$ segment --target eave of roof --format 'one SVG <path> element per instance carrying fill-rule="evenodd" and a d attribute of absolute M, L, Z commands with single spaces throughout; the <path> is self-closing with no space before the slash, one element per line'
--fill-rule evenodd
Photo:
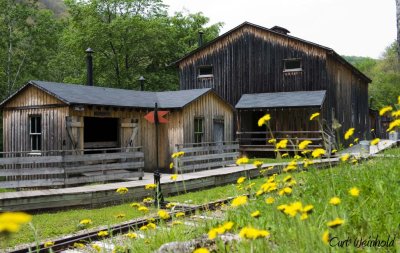
<path fill-rule="evenodd" d="M 272 30 L 262 26 L 260 26 L 246 21 L 241 24 L 226 32 L 200 47 L 199 47 L 185 55 L 171 64 L 177 66 L 180 62 L 189 57 L 204 49 L 222 39 L 228 36 L 234 32 L 246 26 L 250 26 L 255 27 L 259 29 L 273 33 L 279 36 L 287 37 L 287 38 L 299 41 L 322 49 L 328 51 L 326 52 L 332 55 L 342 63 L 349 68 L 358 75 L 360 75 L 363 79 L 369 83 L 371 82 L 371 79 L 364 74 L 360 71 L 338 54 L 331 48 L 312 42 L 296 37 L 287 34 L 283 34 Z"/>

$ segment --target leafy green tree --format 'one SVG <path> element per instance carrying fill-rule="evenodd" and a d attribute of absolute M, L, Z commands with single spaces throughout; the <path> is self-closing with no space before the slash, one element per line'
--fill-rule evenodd
<path fill-rule="evenodd" d="M 58 34 L 61 28 L 59 22 L 55 20 L 51 11 L 38 9 L 35 2 L 12 0 L 4 0 L 0 2 L 0 98 L 3 99 L 17 89 L 29 79 L 46 79 L 50 71 L 46 65 L 47 61 L 55 55 L 57 43 Z"/>

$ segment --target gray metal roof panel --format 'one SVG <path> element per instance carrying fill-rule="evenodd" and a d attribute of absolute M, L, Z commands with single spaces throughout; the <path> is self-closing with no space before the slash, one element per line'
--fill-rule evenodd
<path fill-rule="evenodd" d="M 323 103 L 326 93 L 325 89 L 318 91 L 306 91 L 284 92 L 266 93 L 246 94 L 242 95 L 242 96 L 234 108 L 241 109 L 262 108 L 266 108 L 305 107 L 320 107 Z"/>
<path fill-rule="evenodd" d="M 158 92 L 140 91 L 93 86 L 59 83 L 39 81 L 30 81 L 31 84 L 49 93 L 68 104 L 80 104 L 101 105 L 121 107 L 146 108 L 153 108 L 157 101 L 159 108 L 181 108 L 211 90 L 210 88 L 202 89 Z"/>

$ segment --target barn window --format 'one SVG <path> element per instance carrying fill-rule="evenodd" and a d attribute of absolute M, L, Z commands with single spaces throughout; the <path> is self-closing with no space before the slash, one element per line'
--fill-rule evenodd
<path fill-rule="evenodd" d="M 204 119 L 202 118 L 195 118 L 194 121 L 194 142 L 197 143 L 201 143 L 203 142 L 204 134 Z"/>
<path fill-rule="evenodd" d="M 209 77 L 213 77 L 213 66 L 209 65 L 204 65 L 206 66 L 200 66 L 198 69 L 198 77 L 201 78 Z"/>
<path fill-rule="evenodd" d="M 34 151 L 40 151 L 42 147 L 41 138 L 42 133 L 41 124 L 41 116 L 39 115 L 33 115 L 29 117 L 30 127 L 30 132 L 31 150 Z"/>
<path fill-rule="evenodd" d="M 284 62 L 284 72 L 301 71 L 302 71 L 302 64 L 301 59 L 297 58 L 292 58 L 294 59 L 285 59 Z"/>

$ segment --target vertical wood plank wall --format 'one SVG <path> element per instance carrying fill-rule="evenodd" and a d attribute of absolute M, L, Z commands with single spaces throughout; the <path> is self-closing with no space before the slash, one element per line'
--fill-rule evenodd
<path fill-rule="evenodd" d="M 243 94 L 255 93 L 299 91 L 328 90 L 323 109 L 324 118 L 330 126 L 332 122 L 333 114 L 343 126 L 340 135 L 350 127 L 355 127 L 359 132 L 358 136 L 369 132 L 368 119 L 368 81 L 352 71 L 335 57 L 331 55 L 329 49 L 301 41 L 293 39 L 250 25 L 246 25 L 223 38 L 179 62 L 180 89 L 187 89 L 211 87 L 222 97 L 234 106 Z M 284 73 L 284 59 L 301 58 L 302 64 L 302 71 Z M 213 78 L 198 78 L 197 68 L 203 65 L 213 65 Z"/>

